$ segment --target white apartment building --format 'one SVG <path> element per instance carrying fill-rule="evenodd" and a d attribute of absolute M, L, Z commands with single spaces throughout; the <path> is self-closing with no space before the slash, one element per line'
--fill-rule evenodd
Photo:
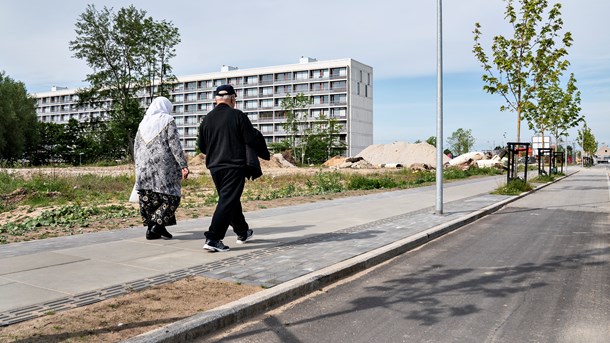
<path fill-rule="evenodd" d="M 223 84 L 233 84 L 237 94 L 237 108 L 247 114 L 253 124 L 263 135 L 268 143 L 285 140 L 287 135 L 283 127 L 285 116 L 281 106 L 282 100 L 289 94 L 293 96 L 301 92 L 312 100 L 306 111 L 308 126 L 322 115 L 336 119 L 341 127 L 340 138 L 347 146 L 346 156 L 354 156 L 373 143 L 373 71 L 371 67 L 352 59 L 346 59 L 319 61 L 303 56 L 297 64 L 246 69 L 224 66 L 218 72 L 178 77 L 178 81 L 174 86 L 170 99 L 174 105 L 173 112 L 181 137 L 185 152 L 191 154 L 195 153 L 198 126 L 201 120 L 214 106 L 213 94 L 216 87 Z M 72 118 L 83 121 L 91 117 L 105 117 L 110 101 L 99 108 L 76 106 L 76 91 L 54 87 L 51 92 L 36 93 L 38 121 L 65 124 Z M 139 99 L 144 107 L 150 103 L 150 99 L 143 97 Z"/>

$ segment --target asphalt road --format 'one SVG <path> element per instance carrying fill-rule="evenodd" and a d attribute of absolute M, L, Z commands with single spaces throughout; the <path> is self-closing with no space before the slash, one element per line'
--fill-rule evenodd
<path fill-rule="evenodd" d="M 451 342 L 610 342 L 610 191 L 609 168 L 604 165 L 582 171 L 517 201 L 497 212 L 413 251 L 340 284 L 320 291 L 311 296 L 255 318 L 247 323 L 213 337 L 203 338 L 201 342 Z"/>

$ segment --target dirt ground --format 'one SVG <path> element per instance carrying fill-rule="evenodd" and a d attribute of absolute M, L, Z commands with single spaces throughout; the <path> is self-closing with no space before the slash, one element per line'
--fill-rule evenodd
<path fill-rule="evenodd" d="M 118 297 L 95 304 L 66 311 L 51 313 L 36 319 L 0 328 L 0 342 L 116 342 L 154 329 L 252 294 L 263 289 L 256 286 L 232 283 L 200 277 L 187 279 Z M 280 207 L 379 192 L 378 191 L 352 191 L 326 195 L 286 198 L 262 201 L 249 201 L 242 203 L 245 212 L 266 208 Z M 111 219 L 97 222 L 95 227 L 76 228 L 68 231 L 49 227 L 43 237 L 51 237 L 142 225 L 137 217 L 128 219 Z M 212 215 L 215 206 L 203 206 L 195 208 L 179 208 L 177 212 L 177 221 Z M 264 169 L 266 175 L 279 175 L 289 173 L 316 173 L 319 169 L 288 168 Z M 18 217 L 37 215 L 24 208 L 0 215 L 0 224 Z M 51 172 L 74 175 L 78 173 L 90 173 L 96 170 L 48 170 Z M 104 170 L 110 175 L 134 172 L 128 167 L 118 167 L 111 170 Z M 194 176 L 205 174 L 206 170 L 195 166 L 192 170 Z M 379 170 L 347 170 L 343 172 L 369 173 Z M 43 238 L 38 234 L 24 239 L 38 239 Z M 125 202 L 125 206 L 138 206 Z M 29 173 L 21 169 L 21 173 Z"/>

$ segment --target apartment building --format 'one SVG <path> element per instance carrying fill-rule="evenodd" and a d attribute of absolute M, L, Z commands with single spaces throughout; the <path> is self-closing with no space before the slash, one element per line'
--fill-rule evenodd
<path fill-rule="evenodd" d="M 237 92 L 237 108 L 246 113 L 255 127 L 260 130 L 268 143 L 282 141 L 288 137 L 283 125 L 286 118 L 280 102 L 289 95 L 301 93 L 310 98 L 310 105 L 304 111 L 307 119 L 306 126 L 312 125 L 322 116 L 336 119 L 341 127 L 340 138 L 347 146 L 346 156 L 354 156 L 373 142 L 373 71 L 371 67 L 352 59 L 345 59 L 320 61 L 304 56 L 295 64 L 247 69 L 225 66 L 218 72 L 178 77 L 178 81 L 174 86 L 170 99 L 174 105 L 174 116 L 181 136 L 183 147 L 186 153 L 191 154 L 195 152 L 198 126 L 203 117 L 214 107 L 214 91 L 217 86 L 223 84 L 232 84 Z M 105 118 L 110 100 L 99 107 L 76 107 L 76 91 L 54 87 L 51 92 L 36 93 L 38 121 L 64 124 L 73 117 L 80 121 L 93 117 Z M 142 106 L 146 106 L 151 100 L 143 95 L 140 99 Z"/>

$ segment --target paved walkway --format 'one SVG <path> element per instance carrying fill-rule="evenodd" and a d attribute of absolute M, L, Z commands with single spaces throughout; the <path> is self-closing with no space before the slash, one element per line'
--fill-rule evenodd
<path fill-rule="evenodd" d="M 0 325 L 7 325 L 39 316 L 48 311 L 59 311 L 93 303 L 132 291 L 181 279 L 190 275 L 200 275 L 251 284 L 272 287 L 427 230 L 438 225 L 456 220 L 512 197 L 488 194 L 506 181 L 504 177 L 488 177 L 444 184 L 444 215 L 434 215 L 435 190 L 433 186 L 249 212 L 246 217 L 255 232 L 254 240 L 244 245 L 235 244 L 235 235 L 230 231 L 224 241 L 233 250 L 223 253 L 211 253 L 203 250 L 203 232 L 209 225 L 210 217 L 185 221 L 170 229 L 174 236 L 172 240 L 146 241 L 143 227 L 4 245 L 0 246 Z"/>

